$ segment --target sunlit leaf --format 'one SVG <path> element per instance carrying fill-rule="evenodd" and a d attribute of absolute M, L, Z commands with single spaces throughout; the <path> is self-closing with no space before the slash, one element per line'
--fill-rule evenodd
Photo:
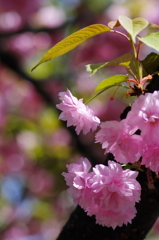
<path fill-rule="evenodd" d="M 58 43 L 48 51 L 40 61 L 33 67 L 31 71 L 32 71 L 41 64 L 45 62 L 53 59 L 68 52 L 76 47 L 87 39 L 88 39 L 94 36 L 105 32 L 109 32 L 110 30 L 108 27 L 102 24 L 95 24 L 84 28 L 72 34 L 64 39 Z"/>
<path fill-rule="evenodd" d="M 151 33 L 144 37 L 138 37 L 139 40 L 148 46 L 154 49 L 159 52 L 159 32 L 153 32 L 155 33 Z"/>
<path fill-rule="evenodd" d="M 151 74 L 159 70 L 159 54 L 153 52 L 149 54 L 142 62 L 145 72 L 144 75 L 145 77 L 147 74 Z"/>
<path fill-rule="evenodd" d="M 123 28 L 130 34 L 134 43 L 136 42 L 135 39 L 137 34 L 141 31 L 146 27 L 147 27 L 149 23 L 148 22 L 146 19 L 139 17 L 132 20 L 129 18 L 125 16 L 121 15 L 120 15 L 118 19 Z"/>
<path fill-rule="evenodd" d="M 92 76 L 100 69 L 106 66 L 106 62 L 102 62 L 104 63 L 90 64 L 86 65 L 86 71 L 91 73 L 91 77 Z"/>
<path fill-rule="evenodd" d="M 116 76 L 112 76 L 104 80 L 100 83 L 99 83 L 94 91 L 97 92 L 95 91 L 100 91 L 106 88 L 108 88 L 118 85 L 120 83 L 125 82 L 128 77 L 127 75 L 114 75 Z"/>
<path fill-rule="evenodd" d="M 108 62 L 95 64 L 90 64 L 86 65 L 86 70 L 89 72 L 91 72 L 91 76 L 95 74 L 98 70 L 104 67 L 114 66 L 118 65 L 127 66 L 129 65 L 133 56 L 132 54 L 128 53 L 126 54 L 125 54 L 119 57 Z"/>

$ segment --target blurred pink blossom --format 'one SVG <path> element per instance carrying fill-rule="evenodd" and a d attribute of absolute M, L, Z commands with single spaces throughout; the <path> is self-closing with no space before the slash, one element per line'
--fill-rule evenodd
<path fill-rule="evenodd" d="M 78 72 L 78 73 L 76 77 L 76 87 L 77 91 L 82 93 L 83 95 L 85 94 L 89 95 L 88 94 L 92 93 L 93 89 L 94 90 L 98 83 L 98 78 L 94 76 L 93 75 L 90 79 L 89 75 L 91 74 L 89 74 L 85 71 L 86 72 L 80 71 L 82 72 Z M 79 69 L 77 70 L 79 71 Z"/>
<path fill-rule="evenodd" d="M 66 20 L 66 16 L 64 11 L 62 9 L 55 6 L 48 6 L 40 8 L 38 12 L 34 14 L 34 16 L 32 18 L 33 23 L 37 26 L 42 26 L 50 28 L 58 27 L 63 24 Z"/>
<path fill-rule="evenodd" d="M 124 37 L 117 35 L 119 34 L 105 33 L 107 34 L 102 34 L 89 39 L 87 43 L 82 45 L 78 48 L 77 49 L 75 53 L 73 51 L 72 56 L 71 64 L 77 66 L 82 63 L 82 67 L 84 62 L 86 64 L 91 64 L 96 63 L 109 61 L 117 57 L 130 51 L 130 45 L 128 41 L 123 38 Z M 124 67 L 120 69 L 124 70 Z"/>
<path fill-rule="evenodd" d="M 49 135 L 48 135 L 46 140 L 47 142 L 47 146 L 51 146 L 49 147 L 56 146 L 69 146 L 71 141 L 71 136 L 70 136 L 68 131 L 66 129 L 62 128 L 61 128 L 59 129 L 58 129 Z"/>
<path fill-rule="evenodd" d="M 22 86 L 21 84 L 21 90 L 20 88 L 19 94 L 21 98 L 21 100 L 19 106 L 19 114 L 20 114 L 26 118 L 29 119 L 36 120 L 37 118 L 40 114 L 43 108 L 44 104 L 41 97 L 36 91 L 32 85 L 28 83 L 23 84 Z"/>
<path fill-rule="evenodd" d="M 24 237 L 28 236 L 29 232 L 28 228 L 24 223 L 20 223 L 16 225 L 15 225 L 10 228 L 5 232 L 4 237 L 3 239 L 6 240 L 15 240 L 22 239 Z"/>
<path fill-rule="evenodd" d="M 17 14 L 19 20 L 18 20 L 22 25 L 19 25 L 20 28 L 23 25 L 24 25 L 30 21 L 28 21 L 34 12 L 35 12 L 39 9 L 42 1 L 40 0 L 33 0 L 35 1 L 29 0 L 4 0 L 6 1 L 1 1 L 0 12 L 3 13 L 9 14 L 13 12 Z M 5 22 L 0 23 L 3 25 L 4 25 L 6 21 L 9 22 L 9 18 L 11 21 L 11 16 L 14 21 L 15 27 L 17 26 L 17 21 L 15 18 L 15 16 L 7 15 L 7 20 L 5 16 Z M 9 26 L 8 31 L 10 31 L 11 30 Z M 9 24 L 13 24 L 13 21 L 12 23 Z M 4 29 L 7 30 L 7 29 L 8 28 Z M 12 29 L 13 31 L 13 28 Z"/>
<path fill-rule="evenodd" d="M 105 13 L 110 20 L 110 21 L 117 20 L 119 16 L 120 15 L 124 15 L 129 17 L 131 14 L 130 10 L 126 5 L 125 7 L 122 3 L 122 6 L 120 2 L 119 4 L 117 0 L 114 4 L 110 4 L 110 6 L 106 9 Z"/>
<path fill-rule="evenodd" d="M 22 27 L 22 21 L 21 17 L 18 13 L 14 11 L 10 11 L 10 12 L 1 13 L 0 18 L 0 31 L 15 31 Z"/>
<path fill-rule="evenodd" d="M 18 115 L 22 115 L 23 117 L 33 119 L 37 119 L 37 115 L 41 112 L 43 106 L 43 102 L 42 99 L 37 93 L 33 86 L 28 82 L 22 82 L 17 79 L 17 76 L 12 73 L 5 68 L 1 68 L 0 77 L 0 109 L 1 113 L 0 120 L 0 126 L 4 124 L 5 124 L 6 117 L 8 117 L 10 113 L 16 112 L 17 113 L 18 111 Z"/>
<path fill-rule="evenodd" d="M 6 123 L 7 117 L 7 105 L 4 98 L 3 94 L 0 92 L 0 128 L 4 127 Z"/>
<path fill-rule="evenodd" d="M 40 141 L 39 135 L 32 131 L 24 130 L 25 131 L 21 131 L 17 136 L 16 139 L 18 144 L 21 149 L 25 151 L 30 150 L 32 150 L 39 146 L 41 143 L 41 139 Z"/>
<path fill-rule="evenodd" d="M 40 50 L 46 49 L 50 47 L 51 43 L 51 39 L 48 33 L 37 33 L 25 32 L 27 33 L 19 34 L 12 36 L 6 44 L 6 49 L 13 52 L 17 55 L 18 54 L 22 56 L 23 58 L 29 56 L 29 55 L 33 55 L 35 51 Z"/>
<path fill-rule="evenodd" d="M 103 122 L 112 120 L 116 120 L 118 121 L 120 120 L 120 116 L 122 112 L 123 112 L 127 105 L 126 104 L 123 100 L 123 103 L 120 98 L 119 100 L 119 97 L 115 97 L 113 101 L 110 101 L 110 98 L 106 99 L 106 101 L 103 101 L 105 102 L 101 104 L 101 101 L 100 104 L 98 102 L 97 111 L 98 115 L 102 123 Z M 108 97 L 112 95 L 112 93 L 111 91 L 109 96 L 108 94 Z M 96 102 L 95 103 L 96 105 Z"/>
<path fill-rule="evenodd" d="M 27 157 L 19 146 L 15 140 L 14 141 L 10 140 L 11 141 L 0 138 L 0 145 L 1 161 L 0 170 L 1 174 L 17 173 L 22 172 L 28 163 L 28 159 Z"/>
<path fill-rule="evenodd" d="M 146 1 L 146 5 L 145 3 L 142 9 L 141 7 L 141 11 L 140 15 L 145 18 L 152 24 L 159 24 L 159 19 L 158 12 L 159 4 L 158 0 L 152 0 L 150 1 Z"/>
<path fill-rule="evenodd" d="M 61 230 L 63 225 L 64 225 L 64 223 L 56 220 L 56 219 L 52 220 L 47 220 L 43 222 L 41 228 L 42 234 L 44 237 L 44 239 L 51 240 L 56 239 L 58 236 Z"/>
<path fill-rule="evenodd" d="M 34 168 L 29 172 L 26 174 L 29 175 L 28 182 L 28 186 L 31 192 L 39 196 L 40 197 L 48 196 L 53 193 L 52 192 L 54 187 L 54 180 L 53 175 L 49 172 L 43 169 L 37 169 L 36 167 L 36 171 Z"/>

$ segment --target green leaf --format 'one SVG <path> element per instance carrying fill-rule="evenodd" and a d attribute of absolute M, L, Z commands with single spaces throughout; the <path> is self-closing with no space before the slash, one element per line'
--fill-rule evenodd
<path fill-rule="evenodd" d="M 146 27 L 147 27 L 149 23 L 148 22 L 146 19 L 139 17 L 132 20 L 129 18 L 125 16 L 121 15 L 120 15 L 118 19 L 123 28 L 130 34 L 134 43 L 136 43 L 136 40 L 135 39 L 137 34 L 141 31 Z"/>
<path fill-rule="evenodd" d="M 158 51 L 159 53 L 159 32 L 153 32 L 155 33 L 151 33 L 144 37 L 138 37 L 139 40 L 148 46 Z"/>
<path fill-rule="evenodd" d="M 84 103 L 87 104 L 94 99 L 99 95 L 108 89 L 115 86 L 118 87 L 122 87 L 128 89 L 130 89 L 128 87 L 119 83 L 120 84 L 115 85 L 111 85 L 107 87 L 106 87 L 93 96 Z"/>
<path fill-rule="evenodd" d="M 114 75 L 116 76 L 112 76 L 104 80 L 100 83 L 98 84 L 94 91 L 97 92 L 95 91 L 100 91 L 104 89 L 112 87 L 118 85 L 120 83 L 125 82 L 128 77 L 127 75 Z"/>
<path fill-rule="evenodd" d="M 132 54 L 128 53 L 126 54 L 125 54 L 119 57 L 108 62 L 95 64 L 90 64 L 86 65 L 86 70 L 89 72 L 91 72 L 91 76 L 95 74 L 98 70 L 104 67 L 114 66 L 118 65 L 127 66 L 129 65 L 133 56 Z"/>
<path fill-rule="evenodd" d="M 31 71 L 32 71 L 41 64 L 45 62 L 53 59 L 68 52 L 76 47 L 87 39 L 99 34 L 106 32 L 109 32 L 110 30 L 108 27 L 102 24 L 95 24 L 86 27 L 72 34 L 64 39 L 58 43 L 48 51 L 40 61 L 33 67 Z"/>
<path fill-rule="evenodd" d="M 159 70 L 159 54 L 153 52 L 149 54 L 142 62 L 142 64 L 144 68 L 144 74 L 142 75 L 147 76 L 149 74 L 153 74 L 155 72 Z"/>
<path fill-rule="evenodd" d="M 137 62 L 137 61 L 134 56 L 133 56 L 129 66 L 131 70 L 138 79 L 140 79 L 139 69 L 140 63 L 141 62 Z"/>

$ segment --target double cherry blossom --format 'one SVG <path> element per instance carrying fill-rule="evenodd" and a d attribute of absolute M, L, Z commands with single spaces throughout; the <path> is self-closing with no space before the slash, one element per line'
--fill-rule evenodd
<path fill-rule="evenodd" d="M 135 203 L 140 200 L 140 192 L 141 188 L 140 185 L 136 179 L 138 172 L 129 170 L 130 169 L 124 170 L 122 169 L 121 165 L 113 161 L 108 161 L 108 166 L 104 166 L 103 164 L 96 165 L 93 169 L 93 172 L 89 172 L 91 166 L 89 161 L 85 158 L 79 158 L 78 163 L 74 163 L 67 165 L 68 173 L 63 173 L 63 175 L 69 188 L 69 192 L 72 196 L 74 200 L 75 204 L 79 204 L 86 211 L 89 216 L 96 215 L 96 222 L 104 226 L 115 228 L 122 225 L 124 223 L 131 223 L 131 219 L 135 217 L 136 213 Z"/>
<path fill-rule="evenodd" d="M 94 116 L 94 112 L 87 106 L 83 103 L 83 99 L 78 100 L 77 98 L 73 96 L 71 92 L 68 90 L 65 92 L 63 92 L 59 93 L 59 97 L 62 102 L 62 103 L 56 105 L 58 109 L 62 110 L 63 111 L 60 115 L 59 119 L 66 121 L 67 121 L 67 127 L 72 126 L 70 125 L 76 126 L 76 133 L 79 134 L 82 130 L 84 134 L 86 134 L 91 130 L 95 131 L 100 123 L 100 119 L 98 117 Z"/>

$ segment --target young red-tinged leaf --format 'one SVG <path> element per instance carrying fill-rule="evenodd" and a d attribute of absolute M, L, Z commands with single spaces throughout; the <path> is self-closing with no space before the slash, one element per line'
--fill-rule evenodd
<path fill-rule="evenodd" d="M 114 66 L 118 65 L 127 66 L 129 65 L 132 59 L 133 55 L 130 53 L 126 53 L 128 54 L 125 54 L 108 62 L 95 64 L 90 64 L 86 65 L 86 70 L 89 72 L 91 72 L 91 76 L 95 74 L 98 70 L 104 67 Z"/>
<path fill-rule="evenodd" d="M 118 27 L 121 26 L 120 22 L 117 20 L 115 21 L 110 21 L 108 24 L 108 28 L 109 26 L 112 30 L 114 27 Z"/>
<path fill-rule="evenodd" d="M 114 75 L 116 76 L 112 76 L 104 80 L 100 83 L 98 84 L 94 91 L 97 92 L 95 91 L 100 91 L 104 89 L 112 87 L 118 85 L 120 83 L 125 82 L 128 78 L 128 76 L 126 75 Z"/>
<path fill-rule="evenodd" d="M 138 33 L 144 29 L 144 28 L 148 26 L 149 23 L 148 22 L 146 19 L 139 17 L 132 20 L 129 18 L 125 16 L 121 15 L 120 15 L 118 19 L 123 28 L 130 34 L 134 43 L 136 43 L 136 39 L 135 39 Z"/>
<path fill-rule="evenodd" d="M 58 43 L 48 51 L 40 61 L 33 67 L 31 71 L 32 71 L 41 64 L 45 62 L 53 59 L 68 52 L 76 47 L 87 39 L 99 34 L 106 32 L 109 32 L 110 30 L 108 27 L 102 24 L 95 24 L 84 28 L 72 34 L 64 39 Z"/>
<path fill-rule="evenodd" d="M 138 37 L 139 40 L 148 46 L 154 49 L 159 52 L 159 32 L 153 32 L 155 33 L 151 33 L 144 37 Z"/>

